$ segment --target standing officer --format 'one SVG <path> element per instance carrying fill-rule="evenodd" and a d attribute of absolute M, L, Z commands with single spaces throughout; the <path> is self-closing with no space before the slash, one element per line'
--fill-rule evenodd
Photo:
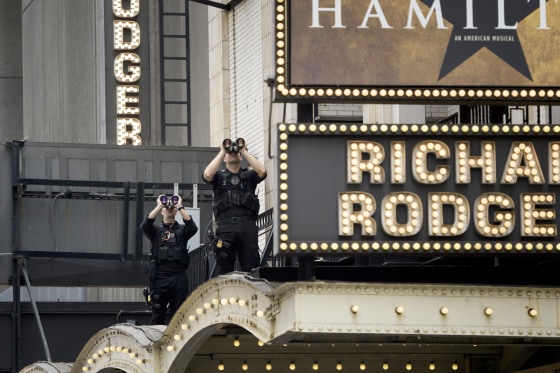
<path fill-rule="evenodd" d="M 187 247 L 188 240 L 198 231 L 198 227 L 182 204 L 182 199 L 179 195 L 170 198 L 165 195 L 160 195 L 157 199 L 157 205 L 147 216 L 139 227 L 151 243 L 150 252 L 149 273 L 150 279 L 152 310 L 151 325 L 165 324 L 165 314 L 168 304 L 170 309 L 172 317 L 187 297 L 188 291 L 188 280 L 185 272 L 189 263 L 189 255 Z M 175 218 L 178 210 L 185 224 L 179 224 Z M 162 222 L 155 225 L 155 220 L 161 212 Z"/>
<path fill-rule="evenodd" d="M 214 194 L 213 211 L 217 226 L 215 243 L 216 257 L 220 275 L 233 271 L 237 255 L 242 271 L 247 272 L 259 265 L 258 229 L 256 222 L 260 206 L 258 197 L 255 193 L 256 186 L 266 178 L 267 172 L 265 166 L 254 157 L 248 153 L 244 140 L 240 138 L 234 143 L 229 139 L 225 139 L 220 147 L 218 155 L 209 163 L 203 174 L 204 181 L 212 185 Z M 242 158 L 246 159 L 250 168 L 241 168 Z M 226 167 L 220 170 L 222 162 L 225 162 Z"/>

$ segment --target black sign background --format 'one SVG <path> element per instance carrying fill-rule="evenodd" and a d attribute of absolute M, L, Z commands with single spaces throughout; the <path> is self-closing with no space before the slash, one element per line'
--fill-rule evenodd
<path fill-rule="evenodd" d="M 550 52 L 557 47 L 560 28 L 560 5 L 550 1 L 507 0 L 502 3 L 492 0 L 475 0 L 471 2 L 451 0 L 424 0 L 420 1 L 396 0 L 375 2 L 376 7 L 369 9 L 371 2 L 367 0 L 341 1 L 338 8 L 334 0 L 320 0 L 315 9 L 312 1 L 278 0 L 276 10 L 276 42 L 277 100 L 298 101 L 317 98 L 343 100 L 396 102 L 401 101 L 494 101 L 545 102 L 556 101 L 560 95 L 560 70 L 554 67 L 560 63 L 560 54 Z"/>
<path fill-rule="evenodd" d="M 560 186 L 549 184 L 548 143 L 555 140 L 553 136 L 545 136 L 541 134 L 507 135 L 483 134 L 466 136 L 462 133 L 396 134 L 383 133 L 345 134 L 323 134 L 306 132 L 289 134 L 287 156 L 288 194 L 288 227 L 286 243 L 381 242 L 422 242 L 426 241 L 457 242 L 533 242 L 543 240 L 538 238 L 522 238 L 520 232 L 522 218 L 519 209 L 521 193 L 557 193 Z M 468 199 L 471 212 L 468 230 L 464 234 L 451 237 L 433 237 L 428 235 L 427 199 L 430 192 L 453 192 L 462 194 Z M 419 233 L 410 237 L 397 237 L 389 235 L 383 231 L 380 218 L 380 205 L 383 197 L 389 193 L 399 191 L 413 192 L 420 196 L 423 207 L 423 224 Z M 479 195 L 488 192 L 500 192 L 509 195 L 515 203 L 515 227 L 510 235 L 503 238 L 491 238 L 482 236 L 476 232 L 473 223 L 473 203 Z M 363 191 L 375 196 L 377 208 L 373 215 L 377 225 L 376 236 L 361 236 L 361 226 L 356 224 L 353 237 L 338 236 L 338 192 Z M 385 182 L 381 184 L 370 184 L 368 173 L 364 173 L 362 184 L 350 184 L 346 183 L 347 145 L 348 140 L 377 142 L 385 147 L 385 158 L 382 164 L 385 170 Z M 471 182 L 467 184 L 457 184 L 455 178 L 455 141 L 470 141 L 470 155 L 480 155 L 482 141 L 492 141 L 496 143 L 496 184 L 481 184 L 482 170 L 475 168 L 471 170 Z M 450 159 L 437 159 L 429 157 L 429 169 L 433 170 L 435 165 L 449 165 L 449 177 L 444 183 L 431 185 L 422 184 L 414 180 L 411 171 L 410 160 L 413 146 L 422 140 L 439 140 L 445 142 L 450 149 L 451 155 Z M 545 184 L 530 185 L 527 178 L 520 177 L 515 185 L 502 185 L 500 182 L 512 142 L 532 142 L 538 154 L 541 168 L 545 178 Z M 390 141 L 404 141 L 406 145 L 407 184 L 390 184 Z M 444 223 L 452 223 L 452 210 L 444 210 Z M 543 224 L 559 224 L 558 212 L 555 219 L 543 221 Z M 543 205 L 542 209 L 557 209 L 558 199 L 554 205 Z M 404 212 L 398 214 L 397 221 L 403 224 Z M 549 243 L 555 240 L 547 237 Z"/>

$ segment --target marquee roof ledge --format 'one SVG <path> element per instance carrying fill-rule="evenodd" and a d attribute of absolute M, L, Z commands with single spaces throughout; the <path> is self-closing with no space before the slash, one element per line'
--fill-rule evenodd
<path fill-rule="evenodd" d="M 78 357 L 72 369 L 73 373 L 96 371 L 112 367 L 135 373 L 150 372 L 182 372 L 208 339 L 213 337 L 244 334 L 243 330 L 270 346 L 292 343 L 349 343 L 427 341 L 438 343 L 489 343 L 558 344 L 560 340 L 560 329 L 557 324 L 560 310 L 560 288 L 548 287 L 493 286 L 336 282 L 321 281 L 274 283 L 242 273 L 232 273 L 208 281 L 195 290 L 184 303 L 167 326 L 137 326 L 129 324 L 119 324 L 102 330 L 90 339 Z M 23 369 L 24 373 L 50 371 L 31 366 Z"/>

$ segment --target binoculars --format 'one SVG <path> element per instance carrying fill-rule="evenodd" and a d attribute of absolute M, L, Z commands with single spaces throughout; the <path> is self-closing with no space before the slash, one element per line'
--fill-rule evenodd
<path fill-rule="evenodd" d="M 168 197 L 167 195 L 163 195 L 159 197 L 162 204 L 163 204 L 165 208 L 173 208 L 179 201 L 179 196 L 175 195 Z"/>
<path fill-rule="evenodd" d="M 245 141 L 243 138 L 239 138 L 234 141 L 233 143 L 231 139 L 224 139 L 222 143 L 223 148 L 225 149 L 226 153 L 236 153 L 240 151 L 241 149 L 245 147 Z"/>

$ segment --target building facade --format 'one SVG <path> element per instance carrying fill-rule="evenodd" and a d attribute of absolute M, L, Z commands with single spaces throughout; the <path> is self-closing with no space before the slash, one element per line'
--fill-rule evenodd
<path fill-rule="evenodd" d="M 3 174 L 0 207 L 12 212 L 10 222 L 2 225 L 0 290 L 11 289 L 22 268 L 30 273 L 31 285 L 84 288 L 99 303 L 119 302 L 127 289 L 142 289 L 143 256 L 147 247 L 135 230 L 136 220 L 144 214 L 159 191 L 172 189 L 175 182 L 184 193 L 200 188 L 188 201 L 200 210 L 199 228 L 204 235 L 211 223 L 211 196 L 199 179 L 205 164 L 212 159 L 223 138 L 245 138 L 251 153 L 265 164 L 269 175 L 258 191 L 262 211 L 280 210 L 285 138 L 297 133 L 300 124 L 320 126 L 401 125 L 480 125 L 557 127 L 560 113 L 554 102 L 534 105 L 442 102 L 438 103 L 317 100 L 285 101 L 278 87 L 278 12 L 286 3 L 281 0 L 186 1 L 30 0 L 0 4 L 2 58 L 0 81 L 0 105 L 5 123 L 0 129 L 0 137 L 5 144 L 0 163 Z M 541 255 L 471 257 L 379 255 L 271 255 L 264 266 L 250 274 L 235 273 L 201 282 L 168 326 L 151 327 L 122 322 L 106 325 L 77 347 L 69 330 L 52 328 L 47 335 L 73 345 L 74 360 L 59 361 L 56 356 L 26 361 L 26 343 L 19 337 L 33 320 L 17 318 L 18 308 L 4 309 L 4 325 L 12 327 L 11 354 L 1 371 L 125 371 L 129 372 L 278 371 L 466 372 L 556 371 L 560 365 L 559 284 L 555 276 L 555 248 Z M 55 210 L 58 223 L 87 222 L 80 230 L 96 225 L 106 236 L 86 233 L 87 241 L 77 246 L 72 235 L 60 236 L 33 227 L 52 218 Z M 313 184 L 315 173 L 329 173 L 328 164 L 307 168 L 309 186 L 288 191 L 305 202 L 307 193 L 321 194 Z M 302 230 L 321 231 L 322 217 L 304 222 Z M 53 210 L 59 195 L 71 187 L 75 196 Z M 87 272 L 94 268 L 91 276 L 76 276 L 76 263 Z M 51 258 L 53 262 L 39 265 L 29 258 Z M 260 240 L 263 251 L 273 233 L 269 232 Z M 61 241 L 60 254 L 46 239 Z M 135 309 L 141 309 L 141 299 L 134 298 Z M 553 143 L 557 133 L 553 129 L 548 136 Z M 37 315 L 48 313 L 41 303 Z M 69 280 L 52 275 L 56 269 Z M 115 229 L 124 221 L 127 230 Z M 76 213 L 77 206 L 91 211 Z"/>

